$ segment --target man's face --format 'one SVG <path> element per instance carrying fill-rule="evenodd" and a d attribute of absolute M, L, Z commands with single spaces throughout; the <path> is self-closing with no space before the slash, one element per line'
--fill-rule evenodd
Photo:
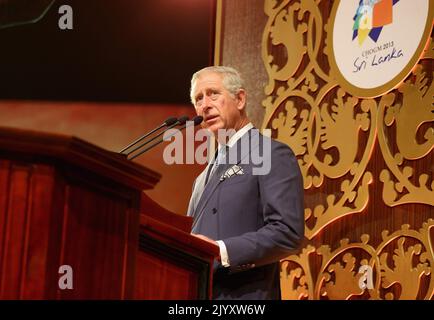
<path fill-rule="evenodd" d="M 231 95 L 229 91 L 225 89 L 223 83 L 221 74 L 209 72 L 201 75 L 196 81 L 194 90 L 195 106 L 197 114 L 203 117 L 202 127 L 206 128 L 216 136 L 218 129 L 233 129 L 237 130 L 241 128 L 242 122 L 243 120 L 241 112 L 243 110 L 245 103 L 245 94 L 243 90 L 235 97 Z"/>

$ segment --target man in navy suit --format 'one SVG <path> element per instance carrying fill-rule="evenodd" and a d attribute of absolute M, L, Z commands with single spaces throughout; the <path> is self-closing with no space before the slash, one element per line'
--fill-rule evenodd
<path fill-rule="evenodd" d="M 192 233 L 200 238 L 218 245 L 220 249 L 220 260 L 216 261 L 213 279 L 213 299 L 280 299 L 280 260 L 294 252 L 299 247 L 304 235 L 303 181 L 297 161 L 291 149 L 286 145 L 264 136 L 249 122 L 246 112 L 246 94 L 240 74 L 233 68 L 216 66 L 205 68 L 195 73 L 192 78 L 190 95 L 197 113 L 204 118 L 202 126 L 210 131 L 220 144 L 215 155 L 206 168 L 195 180 L 187 214 L 194 218 Z"/>

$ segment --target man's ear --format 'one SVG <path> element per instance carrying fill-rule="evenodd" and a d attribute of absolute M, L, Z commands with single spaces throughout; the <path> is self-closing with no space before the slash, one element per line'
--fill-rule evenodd
<path fill-rule="evenodd" d="M 240 89 L 238 93 L 237 94 L 238 103 L 237 105 L 237 109 L 241 111 L 242 110 L 245 108 L 246 104 L 246 91 L 244 89 Z"/>

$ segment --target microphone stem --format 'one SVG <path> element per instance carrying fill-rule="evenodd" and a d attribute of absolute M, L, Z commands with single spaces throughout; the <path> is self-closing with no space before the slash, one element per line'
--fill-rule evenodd
<path fill-rule="evenodd" d="M 161 132 L 157 135 L 153 137 L 149 140 L 135 148 L 126 153 L 127 156 L 139 149 L 151 142 L 153 141 L 160 136 L 166 131 L 178 125 L 178 122 L 176 122 L 176 123 L 168 127 L 167 130 L 165 130 Z"/>
<path fill-rule="evenodd" d="M 166 125 L 164 123 L 158 127 L 154 129 L 150 132 L 146 134 L 145 134 L 127 146 L 121 150 L 120 149 L 119 153 L 123 153 L 123 152 L 136 144 L 144 139 L 158 130 L 159 130 Z"/>
<path fill-rule="evenodd" d="M 141 155 L 145 152 L 152 148 L 163 141 L 164 139 L 164 138 L 152 144 L 135 155 L 128 159 L 128 160 L 132 160 Z M 187 126 L 185 124 L 184 126 L 180 128 L 178 132 L 173 133 L 166 138 L 170 138 L 182 130 Z"/>

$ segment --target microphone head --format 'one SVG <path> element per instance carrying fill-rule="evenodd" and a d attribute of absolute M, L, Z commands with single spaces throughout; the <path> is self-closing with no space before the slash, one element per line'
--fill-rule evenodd
<path fill-rule="evenodd" d="M 189 117 L 187 116 L 182 116 L 178 118 L 179 125 L 184 125 L 189 119 Z"/>
<path fill-rule="evenodd" d="M 171 117 L 167 118 L 164 122 L 164 125 L 169 126 L 170 126 L 176 123 L 179 120 L 175 117 Z"/>
<path fill-rule="evenodd" d="M 201 116 L 196 116 L 192 119 L 194 122 L 194 126 L 196 126 L 200 124 L 203 120 L 203 117 Z"/>

